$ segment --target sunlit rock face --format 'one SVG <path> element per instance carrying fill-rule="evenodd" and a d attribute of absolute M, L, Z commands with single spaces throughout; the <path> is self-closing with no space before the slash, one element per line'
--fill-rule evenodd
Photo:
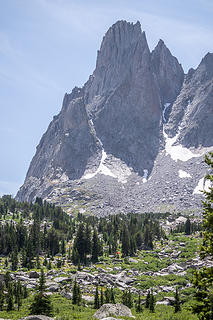
<path fill-rule="evenodd" d="M 200 206 L 201 194 L 194 191 L 207 170 L 203 160 L 203 155 L 213 143 L 212 94 L 212 54 L 207 54 L 196 70 L 190 70 L 186 76 L 179 62 L 170 52 L 161 39 L 154 50 L 150 53 L 145 34 L 142 30 L 139 22 L 134 24 L 119 20 L 106 32 L 98 52 L 95 70 L 82 88 L 74 88 L 70 94 L 65 94 L 61 112 L 52 121 L 37 147 L 36 153 L 32 160 L 23 185 L 16 196 L 18 200 L 34 201 L 37 196 L 63 206 L 68 211 L 72 213 L 72 209 L 83 205 L 87 210 L 99 214 L 104 214 L 120 212 L 133 212 L 176 210 Z"/>

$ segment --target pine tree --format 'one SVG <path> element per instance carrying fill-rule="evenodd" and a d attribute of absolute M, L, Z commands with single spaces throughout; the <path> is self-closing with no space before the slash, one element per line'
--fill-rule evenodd
<path fill-rule="evenodd" d="M 20 309 L 21 304 L 22 306 L 22 287 L 20 281 L 18 281 L 16 288 L 16 294 L 15 292 L 16 296 L 16 301 L 18 308 L 18 312 Z"/>
<path fill-rule="evenodd" d="M 65 243 L 64 239 L 62 239 L 61 246 L 61 253 L 63 256 L 66 252 Z"/>
<path fill-rule="evenodd" d="M 127 291 L 126 289 L 123 293 L 122 298 L 122 303 L 127 306 L 127 307 L 132 308 L 133 304 L 131 291 L 129 290 Z"/>
<path fill-rule="evenodd" d="M 99 249 L 99 245 L 100 247 L 98 236 L 97 231 L 95 228 L 93 232 L 92 245 L 92 262 L 94 263 L 98 261 Z"/>
<path fill-rule="evenodd" d="M 128 304 L 127 290 L 124 290 L 123 294 L 122 295 L 122 303 L 127 306 Z"/>
<path fill-rule="evenodd" d="M 4 291 L 4 287 L 2 282 L 0 282 L 0 311 L 4 310 L 3 309 L 4 302 L 5 298 Z"/>
<path fill-rule="evenodd" d="M 11 256 L 11 269 L 12 271 L 16 271 L 18 266 L 18 253 L 17 246 L 12 253 Z"/>
<path fill-rule="evenodd" d="M 112 287 L 111 289 L 111 299 L 110 299 L 112 304 L 116 304 L 115 303 L 114 291 Z"/>
<path fill-rule="evenodd" d="M 130 308 L 132 308 L 133 304 L 132 298 L 132 294 L 130 290 L 128 290 L 127 297 L 127 306 Z"/>
<path fill-rule="evenodd" d="M 186 235 L 190 235 L 191 233 L 191 223 L 189 217 L 188 217 L 185 223 L 185 233 Z"/>
<path fill-rule="evenodd" d="M 23 268 L 27 267 L 27 261 L 26 250 L 24 247 L 21 252 L 21 265 Z"/>
<path fill-rule="evenodd" d="M 117 235 L 114 231 L 112 242 L 112 248 L 111 246 L 112 250 L 112 253 L 115 254 L 117 250 Z"/>
<path fill-rule="evenodd" d="M 85 230 L 83 222 L 82 224 L 81 222 L 78 228 L 76 236 L 73 247 L 74 252 L 76 252 L 76 256 L 78 253 L 80 260 L 80 261 L 82 264 L 85 260 L 85 254 L 86 256 L 85 249 L 85 245 L 86 247 L 85 240 Z M 77 262 L 78 264 L 78 260 L 77 258 Z"/>
<path fill-rule="evenodd" d="M 81 303 L 82 297 L 80 287 L 78 283 L 77 288 L 77 305 L 79 306 Z"/>
<path fill-rule="evenodd" d="M 41 269 L 40 277 L 39 279 L 39 283 L 38 290 L 43 293 L 44 292 L 46 287 L 45 286 L 45 281 L 46 283 L 44 271 L 45 270 Z"/>
<path fill-rule="evenodd" d="M 72 302 L 74 305 L 77 304 L 78 298 L 78 290 L 76 278 L 75 280 L 72 291 Z"/>
<path fill-rule="evenodd" d="M 40 292 L 38 294 L 34 295 L 34 299 L 31 305 L 30 306 L 29 311 L 30 309 L 30 314 L 35 315 L 44 315 L 51 316 L 52 314 L 52 306 L 48 295 L 47 297 L 44 293 Z"/>
<path fill-rule="evenodd" d="M 91 231 L 88 223 L 86 224 L 85 235 L 85 253 L 86 255 L 91 253 L 92 244 L 91 241 Z"/>
<path fill-rule="evenodd" d="M 104 303 L 104 297 L 103 293 L 103 289 L 101 286 L 101 292 L 100 301 L 100 305 L 101 307 Z"/>
<path fill-rule="evenodd" d="M 40 269 L 40 262 L 39 255 L 37 255 L 36 260 L 36 268 L 39 269 Z"/>
<path fill-rule="evenodd" d="M 96 288 L 94 300 L 94 307 L 95 309 L 99 309 L 100 305 L 99 298 L 98 286 L 96 286 Z"/>
<path fill-rule="evenodd" d="M 146 250 L 153 250 L 153 245 L 152 234 L 150 226 L 147 223 L 144 228 L 144 246 Z"/>
<path fill-rule="evenodd" d="M 28 296 L 28 291 L 26 286 L 24 286 L 23 289 L 23 297 L 25 300 Z"/>
<path fill-rule="evenodd" d="M 5 261 L 4 265 L 5 263 L 5 268 L 9 267 L 8 266 L 8 259 L 6 257 Z"/>
<path fill-rule="evenodd" d="M 47 269 L 50 270 L 51 270 L 52 266 L 51 264 L 51 260 L 49 259 L 47 266 Z"/>
<path fill-rule="evenodd" d="M 136 251 L 136 244 L 135 237 L 131 237 L 130 240 L 130 255 L 134 255 L 134 254 Z"/>
<path fill-rule="evenodd" d="M 138 300 L 135 307 L 137 313 L 143 312 L 142 311 L 141 298 L 139 294 L 138 299 Z"/>
<path fill-rule="evenodd" d="M 105 303 L 110 303 L 110 299 L 111 295 L 109 288 L 106 288 L 105 292 L 104 296 L 105 294 Z"/>
<path fill-rule="evenodd" d="M 9 311 L 13 310 L 14 306 L 13 297 L 13 289 L 12 282 L 9 282 L 8 287 L 8 291 L 7 306 L 7 311 Z"/>
<path fill-rule="evenodd" d="M 34 295 L 34 297 L 33 301 L 30 306 L 30 314 L 34 314 L 36 315 L 38 314 L 50 316 L 52 313 L 52 305 L 50 299 L 50 297 L 45 294 L 45 277 L 43 269 L 41 269 L 41 271 L 38 288 L 39 291 L 38 294 Z"/>
<path fill-rule="evenodd" d="M 197 302 L 195 306 L 194 304 L 193 311 L 198 314 L 199 319 L 212 320 L 213 318 L 213 293 L 212 289 L 213 279 L 213 268 L 211 267 L 209 268 L 203 268 L 195 272 L 193 282 L 196 289 L 196 293 L 195 295 Z M 203 203 L 204 212 L 203 210 L 203 230 L 204 228 L 203 237 L 203 241 L 200 253 L 201 258 L 208 256 L 213 261 L 213 152 L 210 152 L 208 156 L 205 156 L 205 162 L 211 167 L 211 172 L 205 178 L 205 180 L 210 182 L 210 187 L 208 191 L 204 191 L 205 196 L 205 200 Z"/>
<path fill-rule="evenodd" d="M 152 289 L 151 292 L 149 302 L 149 308 L 152 313 L 154 313 L 155 307 L 155 298 L 154 297 Z"/>
<path fill-rule="evenodd" d="M 69 245 L 68 254 L 68 258 L 67 256 L 69 262 L 71 259 L 71 247 Z"/>
<path fill-rule="evenodd" d="M 123 257 L 128 256 L 130 253 L 130 244 L 129 233 L 127 229 L 126 225 L 124 225 L 122 231 L 122 253 Z"/>
<path fill-rule="evenodd" d="M 47 262 L 47 257 L 45 255 L 43 262 L 43 266 L 47 266 L 48 260 Z"/>
<path fill-rule="evenodd" d="M 175 313 L 179 312 L 181 309 L 180 305 L 180 301 L 178 289 L 176 286 L 175 299 L 174 306 L 175 310 Z"/>
<path fill-rule="evenodd" d="M 10 283 L 12 279 L 9 271 L 7 271 L 4 276 L 4 280 L 6 287 L 7 288 L 8 288 Z"/>
<path fill-rule="evenodd" d="M 143 237 L 141 231 L 138 231 L 136 234 L 136 239 L 135 237 L 136 243 L 136 245 L 138 249 L 141 249 L 143 241 Z"/>
<path fill-rule="evenodd" d="M 27 238 L 26 253 L 26 257 L 25 255 L 26 261 L 26 265 L 25 265 L 28 269 L 32 269 L 34 265 L 33 266 L 34 251 L 32 242 L 30 238 L 28 240 Z"/>
<path fill-rule="evenodd" d="M 72 252 L 72 263 L 75 265 L 80 264 L 80 257 L 78 251 L 75 247 L 73 247 Z"/>
<path fill-rule="evenodd" d="M 149 308 L 150 304 L 150 297 L 151 295 L 149 290 L 146 297 L 145 306 L 145 308 Z"/>

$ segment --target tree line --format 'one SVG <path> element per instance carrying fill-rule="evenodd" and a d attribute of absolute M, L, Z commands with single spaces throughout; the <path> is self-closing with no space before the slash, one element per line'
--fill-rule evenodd
<path fill-rule="evenodd" d="M 123 257 L 134 255 L 138 249 L 152 250 L 155 239 L 159 239 L 165 236 L 164 232 L 160 226 L 158 216 L 154 214 L 133 214 L 125 215 L 119 214 L 107 217 L 101 218 L 94 216 L 84 215 L 79 213 L 76 217 L 67 215 L 61 208 L 42 200 L 41 198 L 36 198 L 35 203 L 17 202 L 10 196 L 7 195 L 0 198 L 0 254 L 10 258 L 5 262 L 7 267 L 10 261 L 10 267 L 14 272 L 19 266 L 30 269 L 34 267 L 39 260 L 40 255 L 52 257 L 60 253 L 62 256 L 66 255 L 75 265 L 91 263 L 95 263 L 105 253 L 115 255 L 120 253 Z M 44 263 L 48 264 L 46 258 Z"/>

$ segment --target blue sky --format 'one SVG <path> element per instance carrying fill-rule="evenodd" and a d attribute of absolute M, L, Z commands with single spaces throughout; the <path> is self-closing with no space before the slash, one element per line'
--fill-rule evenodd
<path fill-rule="evenodd" d="M 59 112 L 65 91 L 70 92 L 74 86 L 82 86 L 94 70 L 97 52 L 103 36 L 109 27 L 118 20 L 124 19 L 131 22 L 140 21 L 142 28 L 146 33 L 151 51 L 161 38 L 183 66 L 186 72 L 191 67 L 196 67 L 204 55 L 209 51 L 213 52 L 213 0 L 133 0 L 129 1 L 125 0 L 23 0 L 0 0 L 0 113 L 1 117 L 0 130 L 1 153 L 0 160 L 0 195 L 9 193 L 15 195 L 19 186 L 23 183 L 30 161 L 35 152 L 36 146 L 47 127 L 53 116 Z"/>

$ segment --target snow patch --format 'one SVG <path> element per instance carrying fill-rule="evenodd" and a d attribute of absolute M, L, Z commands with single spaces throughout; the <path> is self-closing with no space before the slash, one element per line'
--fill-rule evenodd
<path fill-rule="evenodd" d="M 205 182 L 205 178 L 201 178 L 198 183 L 198 184 L 195 188 L 193 192 L 193 194 L 203 194 L 203 191 L 209 192 L 211 187 L 211 182 L 210 180 L 206 180 Z"/>
<path fill-rule="evenodd" d="M 107 157 L 107 155 L 103 148 L 102 151 L 102 156 L 98 169 L 93 173 L 89 173 L 82 177 L 85 179 L 90 179 L 97 175 L 98 173 L 110 176 L 114 178 L 116 178 L 116 176 L 111 172 L 109 168 L 107 168 L 104 164 L 104 162 Z M 102 146 L 102 143 L 101 144 Z"/>
<path fill-rule="evenodd" d="M 110 176 L 114 178 L 116 178 L 116 177 L 104 163 L 107 157 L 107 155 L 103 147 L 103 145 L 102 141 L 98 138 L 98 140 L 102 148 L 102 155 L 100 163 L 98 169 L 93 173 L 88 173 L 86 174 L 81 178 L 86 179 L 90 179 L 96 176 L 98 173 Z M 92 119 L 89 120 L 89 121 L 92 128 L 95 132 L 95 129 L 94 124 Z"/>
<path fill-rule="evenodd" d="M 93 173 L 87 173 L 81 178 L 84 179 L 90 179 L 94 177 L 98 174 L 102 174 L 105 175 L 110 176 L 117 179 L 119 183 L 123 184 L 127 183 L 127 178 L 132 172 L 131 168 L 130 168 L 125 164 L 118 159 L 113 157 L 113 159 L 110 164 L 112 169 L 113 169 L 113 172 L 106 166 L 105 161 L 107 157 L 107 154 L 104 149 L 102 141 L 98 138 L 97 138 L 99 142 L 102 149 L 102 155 L 100 163 L 98 169 Z M 92 119 L 90 119 L 89 122 L 92 129 L 95 133 L 95 129 L 94 124 Z"/>
<path fill-rule="evenodd" d="M 178 172 L 180 178 L 191 178 L 192 176 L 188 173 L 186 171 L 180 170 Z"/>
<path fill-rule="evenodd" d="M 89 120 L 89 121 L 92 127 L 93 126 L 94 128 L 94 124 L 92 119 Z"/>
<path fill-rule="evenodd" d="M 165 103 L 164 106 L 164 110 L 163 108 L 162 114 L 163 122 L 166 122 L 165 114 L 166 110 L 170 105 L 170 103 Z"/>
<path fill-rule="evenodd" d="M 146 183 L 147 181 L 148 175 L 148 171 L 149 170 L 145 169 L 142 171 L 144 172 L 143 179 L 142 178 L 143 183 Z"/>
<path fill-rule="evenodd" d="M 199 157 L 203 155 L 207 152 L 207 148 L 203 149 L 202 152 L 198 153 L 194 153 L 189 149 L 186 148 L 181 145 L 175 145 L 174 147 L 174 144 L 177 140 L 180 134 L 180 127 L 178 131 L 178 132 L 174 137 L 170 138 L 168 136 L 163 129 L 163 133 L 165 140 L 165 148 L 166 154 L 169 154 L 174 161 L 180 160 L 181 161 L 185 161 L 183 162 L 190 160 L 190 159 L 195 157 Z"/>

